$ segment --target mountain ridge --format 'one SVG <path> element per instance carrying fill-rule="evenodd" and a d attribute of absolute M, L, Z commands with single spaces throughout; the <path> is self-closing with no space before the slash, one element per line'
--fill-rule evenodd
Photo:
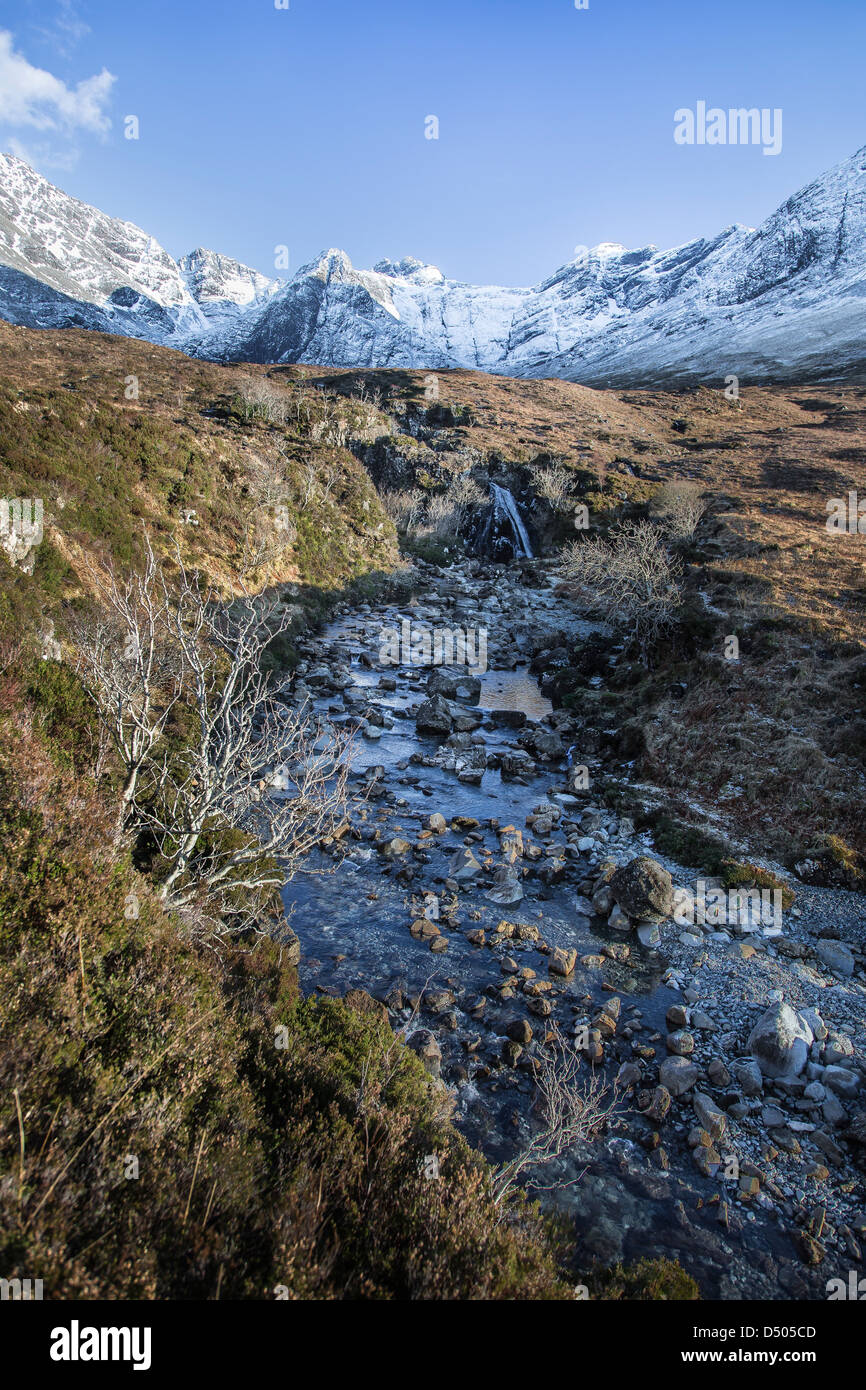
<path fill-rule="evenodd" d="M 344 367 L 467 368 L 520 377 L 554 377 L 613 387 L 684 384 L 733 374 L 753 382 L 860 378 L 866 371 L 866 146 L 792 195 L 755 230 L 734 222 L 717 234 L 665 250 L 606 242 L 582 251 L 535 287 L 467 285 L 412 257 L 380 260 L 371 270 L 356 269 L 345 252 L 331 247 L 285 280 L 270 277 L 234 259 L 200 246 L 176 262 L 149 233 L 68 196 L 14 156 L 0 155 L 0 317 L 30 327 L 81 327 L 140 338 L 213 360 L 324 364 Z"/>

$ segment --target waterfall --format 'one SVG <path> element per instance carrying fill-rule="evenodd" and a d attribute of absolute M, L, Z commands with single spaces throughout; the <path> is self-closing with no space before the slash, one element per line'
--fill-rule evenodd
<path fill-rule="evenodd" d="M 528 558 L 534 557 L 531 544 L 517 504 L 510 490 L 497 484 L 490 482 L 490 488 L 493 505 L 494 528 L 501 531 L 501 519 L 504 517 L 513 536 L 515 553 Z"/>

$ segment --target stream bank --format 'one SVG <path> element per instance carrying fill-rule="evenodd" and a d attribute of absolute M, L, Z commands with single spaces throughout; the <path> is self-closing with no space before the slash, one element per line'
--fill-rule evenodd
<path fill-rule="evenodd" d="M 554 572 L 542 562 L 506 567 L 475 561 L 443 571 L 422 568 L 421 597 L 407 604 L 362 605 L 302 644 L 294 700 L 336 723 L 358 728 L 350 832 L 323 849 L 283 894 L 303 950 L 299 973 L 304 987 L 335 995 L 362 988 L 379 1001 L 453 1098 L 455 1121 L 495 1163 L 511 1156 L 534 1124 L 533 1066 L 552 1020 L 568 1036 L 588 1026 L 607 1082 L 618 1080 L 618 1104 L 604 1137 L 539 1174 L 542 1201 L 569 1218 L 582 1267 L 660 1255 L 678 1259 L 709 1298 L 824 1298 L 828 1279 L 861 1270 L 866 1211 L 859 1141 L 866 1021 L 864 900 L 856 894 L 802 888 L 778 938 L 743 924 L 683 928 L 670 920 L 638 930 L 599 895 L 607 868 L 645 855 L 662 864 L 676 884 L 694 886 L 695 873 L 656 853 L 650 835 L 606 805 L 595 776 L 580 778 L 580 713 L 553 709 L 530 669 L 546 651 L 604 631 L 573 612 L 557 594 Z M 762 1014 L 782 1002 L 814 1016 L 803 1075 L 772 1079 L 754 1074 L 748 1042 Z M 406 621 L 414 632 L 486 633 L 486 662 L 450 670 L 393 660 L 384 634 L 401 632 Z M 849 946 L 815 955 L 827 925 L 842 920 Z"/>

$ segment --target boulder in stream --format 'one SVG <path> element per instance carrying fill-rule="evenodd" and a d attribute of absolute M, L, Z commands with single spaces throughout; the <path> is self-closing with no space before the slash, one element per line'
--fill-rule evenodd
<path fill-rule="evenodd" d="M 671 915 L 674 906 L 672 877 L 665 868 L 657 861 L 647 856 L 639 856 L 617 870 L 610 879 L 609 886 L 613 899 L 630 918 L 646 921 L 659 921 Z"/>

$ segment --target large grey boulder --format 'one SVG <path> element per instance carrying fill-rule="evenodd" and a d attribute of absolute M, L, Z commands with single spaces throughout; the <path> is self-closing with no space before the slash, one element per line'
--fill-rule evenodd
<path fill-rule="evenodd" d="M 776 1079 L 792 1079 L 800 1075 L 808 1061 L 809 1049 L 814 1039 L 812 1030 L 806 1020 L 787 1004 L 777 1003 L 768 1008 L 755 1025 L 748 1039 L 747 1046 L 765 1077 Z"/>
<path fill-rule="evenodd" d="M 499 865 L 494 871 L 492 888 L 485 894 L 487 900 L 499 905 L 511 905 L 523 900 L 524 893 L 517 870 L 509 865 Z"/>
<path fill-rule="evenodd" d="M 674 906 L 672 877 L 663 866 L 648 856 L 639 856 L 617 870 L 610 879 L 609 886 L 613 899 L 630 918 L 645 921 L 659 921 L 671 915 Z"/>
<path fill-rule="evenodd" d="M 697 1065 L 685 1057 L 673 1056 L 664 1060 L 661 1064 L 659 1078 L 660 1084 L 673 1096 L 679 1096 L 684 1094 L 695 1085 L 700 1075 Z"/>

